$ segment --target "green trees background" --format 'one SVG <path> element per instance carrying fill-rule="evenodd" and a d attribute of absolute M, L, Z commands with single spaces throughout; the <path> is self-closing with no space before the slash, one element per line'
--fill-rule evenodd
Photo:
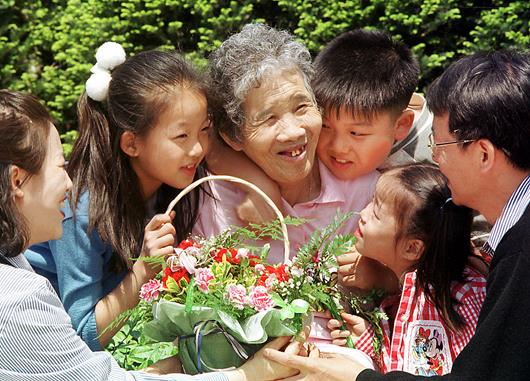
<path fill-rule="evenodd" d="M 228 36 L 237 31 L 246 23 L 258 21 L 291 31 L 316 54 L 326 42 L 342 31 L 358 27 L 385 29 L 411 47 L 421 62 L 422 72 L 420 91 L 441 72 L 446 65 L 461 55 L 479 50 L 513 46 L 525 48 L 529 43 L 530 1 L 473 0 L 351 0 L 347 1 L 271 0 L 214 1 L 190 0 L 0 0 L 0 87 L 32 92 L 44 100 L 58 122 L 58 127 L 64 132 L 76 129 L 76 103 L 95 60 L 95 49 L 109 39 L 121 43 L 128 54 L 154 48 L 178 49 L 200 66 L 205 66 L 207 55 Z"/>

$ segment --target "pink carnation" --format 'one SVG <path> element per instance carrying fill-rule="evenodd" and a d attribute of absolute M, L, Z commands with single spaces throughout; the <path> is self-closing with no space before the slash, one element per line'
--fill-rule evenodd
<path fill-rule="evenodd" d="M 232 284 L 227 287 L 228 298 L 231 303 L 238 309 L 243 309 L 245 305 L 247 300 L 246 289 L 243 285 L 236 285 Z"/>
<path fill-rule="evenodd" d="M 214 276 L 212 272 L 209 268 L 200 268 L 195 270 L 195 281 L 201 291 L 205 292 L 205 293 L 209 291 L 209 284 L 212 279 L 214 279 Z"/>
<path fill-rule="evenodd" d="M 274 303 L 271 296 L 268 292 L 267 288 L 263 286 L 255 286 L 251 291 L 249 295 L 249 300 L 251 305 L 258 311 L 264 311 L 269 309 L 273 307 Z"/>
<path fill-rule="evenodd" d="M 141 289 L 139 294 L 140 298 L 148 302 L 150 302 L 156 299 L 159 295 L 159 291 L 163 284 L 159 281 L 154 279 L 151 279 L 150 281 L 142 285 Z"/>
<path fill-rule="evenodd" d="M 261 273 L 265 271 L 265 266 L 262 264 L 258 264 L 255 266 L 255 270 L 259 273 Z"/>

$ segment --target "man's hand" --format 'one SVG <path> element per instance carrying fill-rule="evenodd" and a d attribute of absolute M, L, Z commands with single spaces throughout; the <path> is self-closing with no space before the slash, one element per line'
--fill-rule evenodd
<path fill-rule="evenodd" d="M 282 353 L 290 355 L 297 355 L 302 351 L 303 343 L 295 341 L 289 344 L 290 337 L 279 337 L 269 343 L 259 351 L 249 360 L 235 371 L 224 372 L 229 381 L 269 381 L 281 379 L 292 376 L 298 373 L 297 370 L 273 361 L 268 361 L 264 356 L 264 351 L 268 349 L 278 351 L 287 346 Z"/>
<path fill-rule="evenodd" d="M 354 381 L 360 372 L 366 368 L 351 359 L 341 355 L 329 354 L 325 357 L 320 357 L 320 352 L 315 348 L 310 351 L 308 358 L 271 349 L 266 349 L 264 354 L 266 358 L 287 367 L 296 369 L 300 372 L 293 376 L 282 379 L 286 381 Z"/>

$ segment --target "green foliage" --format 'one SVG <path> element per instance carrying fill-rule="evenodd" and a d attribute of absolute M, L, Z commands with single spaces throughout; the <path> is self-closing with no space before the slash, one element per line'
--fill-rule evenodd
<path fill-rule="evenodd" d="M 477 51 L 503 47 L 527 47 L 530 42 L 529 26 L 530 14 L 530 3 L 526 1 L 480 0 L 351 0 L 344 1 L 278 0 L 207 1 L 202 0 L 1 0 L 0 5 L 0 87 L 29 91 L 46 101 L 62 132 L 76 129 L 75 106 L 95 59 L 95 50 L 103 41 L 111 40 L 122 43 L 129 56 L 147 48 L 178 49 L 201 67 L 205 67 L 207 55 L 220 45 L 223 40 L 249 22 L 265 22 L 273 26 L 291 31 L 315 54 L 336 35 L 346 30 L 359 27 L 386 29 L 411 47 L 419 59 L 422 69 L 421 91 L 452 61 L 461 55 Z"/>
<path fill-rule="evenodd" d="M 69 159 L 72 152 L 73 147 L 74 143 L 78 136 L 78 134 L 77 130 L 70 130 L 60 135 L 60 139 L 61 138 L 64 155 L 67 161 Z"/>
<path fill-rule="evenodd" d="M 209 252 L 217 248 L 226 247 L 224 248 L 247 247 L 253 250 L 258 248 L 251 244 L 263 239 L 279 240 L 283 239 L 280 221 L 277 219 L 265 224 L 255 224 L 251 223 L 247 226 L 239 227 L 235 227 L 228 229 L 209 240 L 201 243 L 205 252 Z M 297 226 L 302 225 L 305 221 L 304 219 L 288 216 L 283 220 L 287 226 Z M 265 260 L 268 254 L 270 246 L 264 244 L 260 257 Z"/>
<path fill-rule="evenodd" d="M 107 329 L 112 329 L 112 327 L 126 320 L 120 331 L 113 337 L 111 342 L 107 345 L 106 350 L 110 352 L 122 368 L 130 370 L 137 370 L 149 366 L 158 361 L 177 354 L 177 348 L 172 343 L 158 342 L 154 342 L 143 335 L 143 328 L 151 313 L 151 306 L 142 300 L 134 309 L 127 311 L 115 320 Z"/>
<path fill-rule="evenodd" d="M 367 295 L 351 295 L 350 304 L 352 308 L 352 312 L 368 321 L 371 325 L 374 331 L 374 335 L 372 340 L 374 351 L 378 356 L 381 353 L 384 337 L 382 325 L 381 326 L 383 320 L 388 320 L 388 317 L 384 311 L 379 308 L 381 302 L 385 296 L 385 290 L 381 289 L 372 289 Z"/>

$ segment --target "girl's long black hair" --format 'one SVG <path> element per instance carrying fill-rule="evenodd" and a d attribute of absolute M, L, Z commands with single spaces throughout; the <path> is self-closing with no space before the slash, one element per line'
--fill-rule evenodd
<path fill-rule="evenodd" d="M 448 327 L 453 330 L 457 330 L 462 327 L 463 321 L 455 309 L 455 301 L 451 294 L 452 283 L 463 279 L 464 268 L 470 255 L 472 255 L 471 236 L 472 210 L 466 207 L 455 205 L 452 201 L 451 194 L 445 177 L 435 165 L 429 164 L 412 164 L 391 169 L 383 174 L 382 179 L 392 181 L 393 187 L 386 192 L 393 198 L 394 212 L 397 217 L 398 235 L 395 242 L 407 238 L 414 238 L 423 241 L 425 247 L 417 266 L 416 286 L 424 290 L 426 295 L 435 305 Z"/>

